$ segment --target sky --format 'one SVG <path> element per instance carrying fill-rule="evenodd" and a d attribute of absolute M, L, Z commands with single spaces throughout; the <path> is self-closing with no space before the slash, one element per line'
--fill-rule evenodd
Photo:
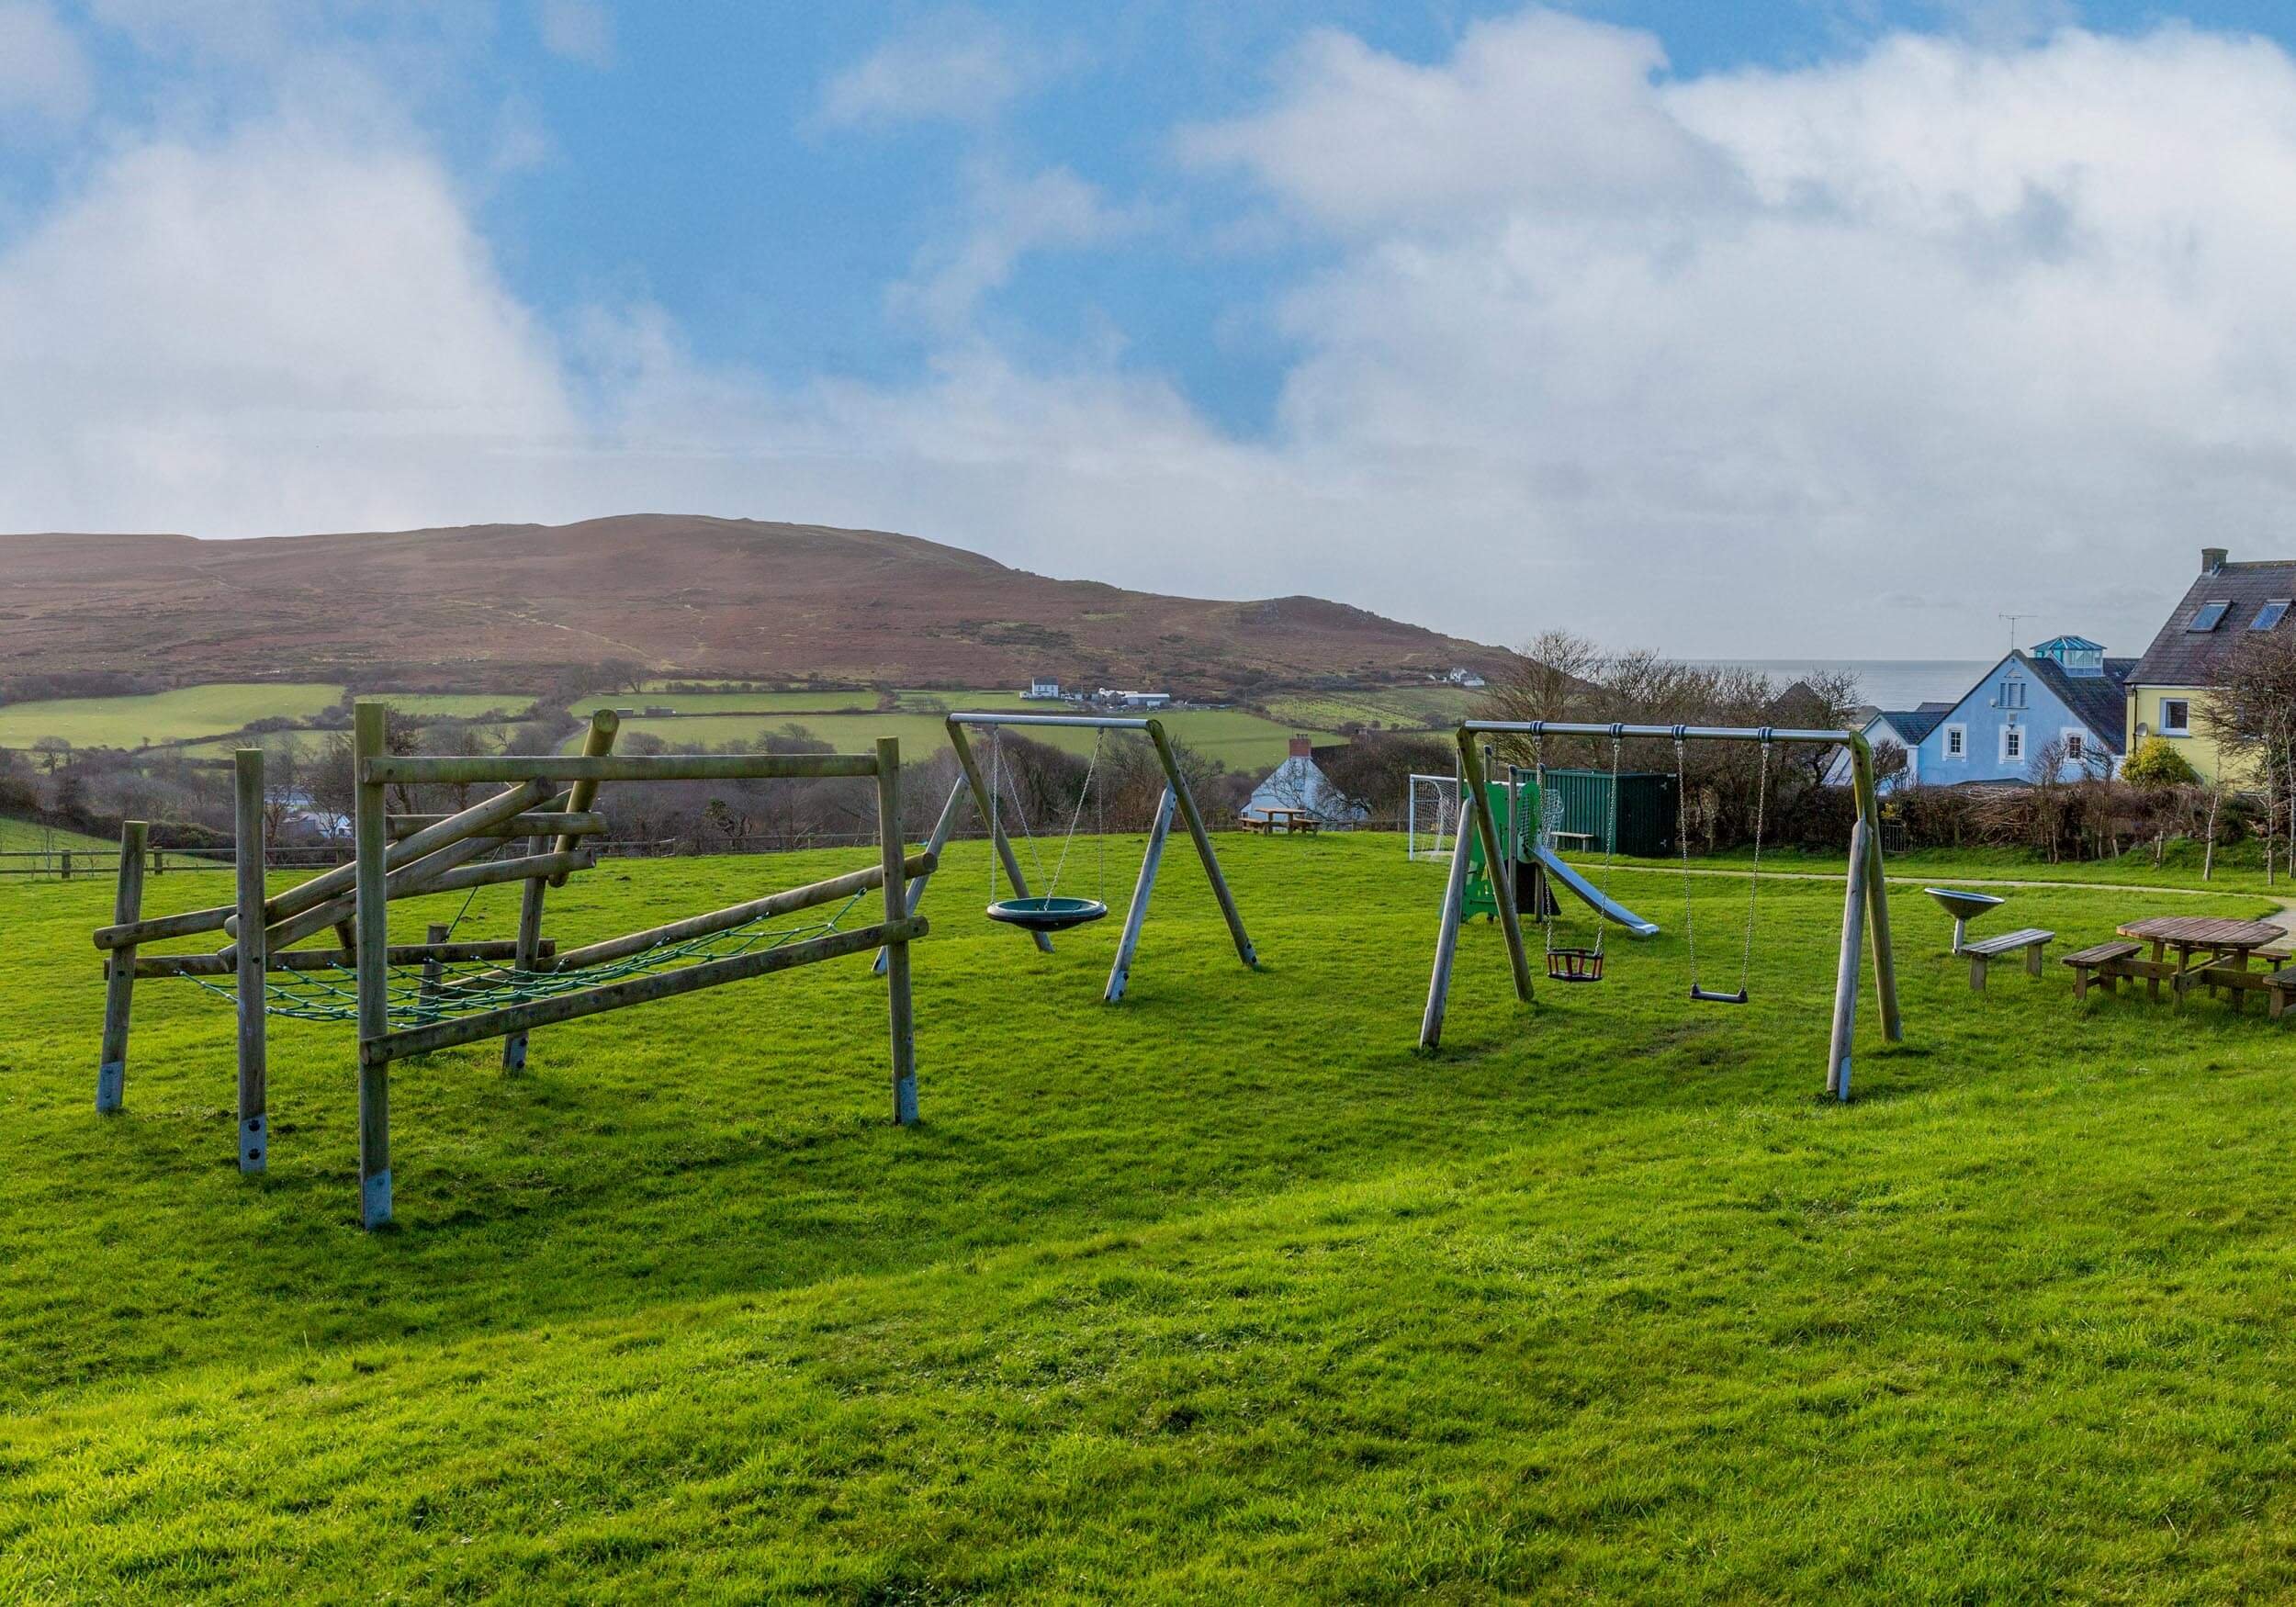
<path fill-rule="evenodd" d="M 679 511 L 901 530 L 1043 573 L 1211 597 L 1312 593 L 1508 646 L 1552 626 L 1684 656 L 1962 658 L 2071 630 L 2139 652 L 2210 546 L 2296 557 L 2296 7 L 2263 0 L 1598 0 L 1530 6 L 1456 0 L 803 5 L 776 0 L 0 0 L 0 530 L 174 530 L 214 538 Z"/>

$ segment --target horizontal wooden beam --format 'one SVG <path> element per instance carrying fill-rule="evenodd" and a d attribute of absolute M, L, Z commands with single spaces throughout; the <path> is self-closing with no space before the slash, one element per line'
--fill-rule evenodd
<path fill-rule="evenodd" d="M 563 972 L 625 958 L 658 947 L 692 939 L 847 898 L 883 886 L 884 866 L 874 865 L 831 879 L 562 952 L 551 970 Z M 937 855 L 928 851 L 906 857 L 904 874 L 914 876 L 927 875 L 938 866 Z"/>
<path fill-rule="evenodd" d="M 391 870 L 409 865 L 436 850 L 467 839 L 501 821 L 520 815 L 551 796 L 551 789 L 529 780 L 455 815 L 448 816 L 389 846 L 386 862 Z M 96 947 L 108 950 L 226 927 L 235 915 L 234 905 L 222 905 L 166 917 L 99 928 L 93 934 Z M 355 885 L 355 867 L 348 862 L 288 889 L 265 903 L 265 917 L 274 931 L 293 917 L 329 904 Z M 333 923 L 332 919 L 304 927 L 299 936 Z"/>
<path fill-rule="evenodd" d="M 393 945 L 388 951 L 390 965 L 412 965 L 434 959 L 444 962 L 491 961 L 515 958 L 516 943 L 509 938 L 435 944 Z M 134 963 L 136 977 L 172 977 L 232 974 L 236 969 L 235 954 L 203 954 L 139 957 Z M 355 961 L 355 952 L 347 949 L 290 950 L 268 955 L 267 971 L 349 969 Z M 555 948 L 553 941 L 545 940 L 545 950 Z"/>
<path fill-rule="evenodd" d="M 922 918 L 909 918 L 827 935 L 822 938 L 628 979 L 572 993 L 362 1039 L 359 1051 L 365 1066 L 416 1055 L 658 1000 L 871 950 L 885 942 L 913 940 L 926 936 L 929 927 Z"/>
<path fill-rule="evenodd" d="M 539 835 L 587 836 L 602 834 L 610 828 L 607 817 L 599 812 L 527 812 L 467 835 L 503 838 Z M 397 815 L 387 816 L 387 835 L 396 840 L 446 821 L 450 816 L 433 815 Z"/>
<path fill-rule="evenodd" d="M 180 913 L 173 916 L 150 918 L 97 928 L 93 935 L 95 946 L 100 950 L 118 949 L 219 929 L 232 917 L 233 906 L 222 905 Z"/>
<path fill-rule="evenodd" d="M 362 761 L 362 780 L 370 784 L 467 784 L 531 778 L 557 784 L 585 781 L 625 782 L 874 777 L 877 761 L 872 754 L 721 755 L 430 757 L 377 756 Z"/>

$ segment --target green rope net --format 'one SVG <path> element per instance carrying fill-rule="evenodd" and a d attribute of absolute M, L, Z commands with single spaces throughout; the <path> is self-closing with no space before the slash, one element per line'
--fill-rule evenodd
<path fill-rule="evenodd" d="M 522 972 L 497 961 L 391 966 L 387 1006 L 390 1026 L 396 1029 L 579 992 L 622 979 L 782 947 L 807 937 L 830 934 L 867 893 L 857 893 L 824 917 L 792 925 L 771 925 L 767 919 L 645 950 L 636 955 L 568 972 Z M 355 1021 L 358 1010 L 355 967 L 348 964 L 268 973 L 265 980 L 265 1014 L 310 1021 Z M 239 988 L 231 980 L 194 977 L 203 990 L 236 1002 Z"/>

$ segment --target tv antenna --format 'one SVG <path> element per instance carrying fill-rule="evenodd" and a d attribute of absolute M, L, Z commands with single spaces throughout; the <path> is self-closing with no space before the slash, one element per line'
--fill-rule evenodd
<path fill-rule="evenodd" d="M 2017 648 L 2019 635 L 2018 625 L 2023 619 L 2041 617 L 2035 613 L 2019 613 L 2002 612 L 1996 617 L 2007 623 L 2009 629 L 2009 647 L 2013 653 Z"/>

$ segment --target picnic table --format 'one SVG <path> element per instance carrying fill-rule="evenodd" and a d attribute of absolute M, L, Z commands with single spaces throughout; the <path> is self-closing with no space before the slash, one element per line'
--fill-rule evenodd
<path fill-rule="evenodd" d="M 1285 835 L 1304 833 L 1313 835 L 1320 830 L 1322 819 L 1312 809 L 1277 806 L 1267 808 L 1259 818 L 1245 816 L 1244 824 L 1246 830 L 1270 836 L 1279 831 Z"/>
<path fill-rule="evenodd" d="M 2127 922 L 2116 928 L 2122 937 L 2151 944 L 2151 962 L 2132 967 L 2146 977 L 2149 995 L 2157 1001 L 2161 978 L 2169 977 L 2178 1000 L 2190 986 L 2201 984 L 2229 993 L 2236 1009 L 2248 990 L 2272 989 L 2273 1016 L 2279 1016 L 2286 1001 L 2279 992 L 2279 972 L 2287 954 L 2265 955 L 2271 971 L 2260 973 L 2250 970 L 2251 957 L 2269 946 L 2288 939 L 2289 932 L 2267 922 L 2206 917 L 2158 916 Z M 2173 965 L 2166 957 L 2171 948 L 2177 951 Z"/>

